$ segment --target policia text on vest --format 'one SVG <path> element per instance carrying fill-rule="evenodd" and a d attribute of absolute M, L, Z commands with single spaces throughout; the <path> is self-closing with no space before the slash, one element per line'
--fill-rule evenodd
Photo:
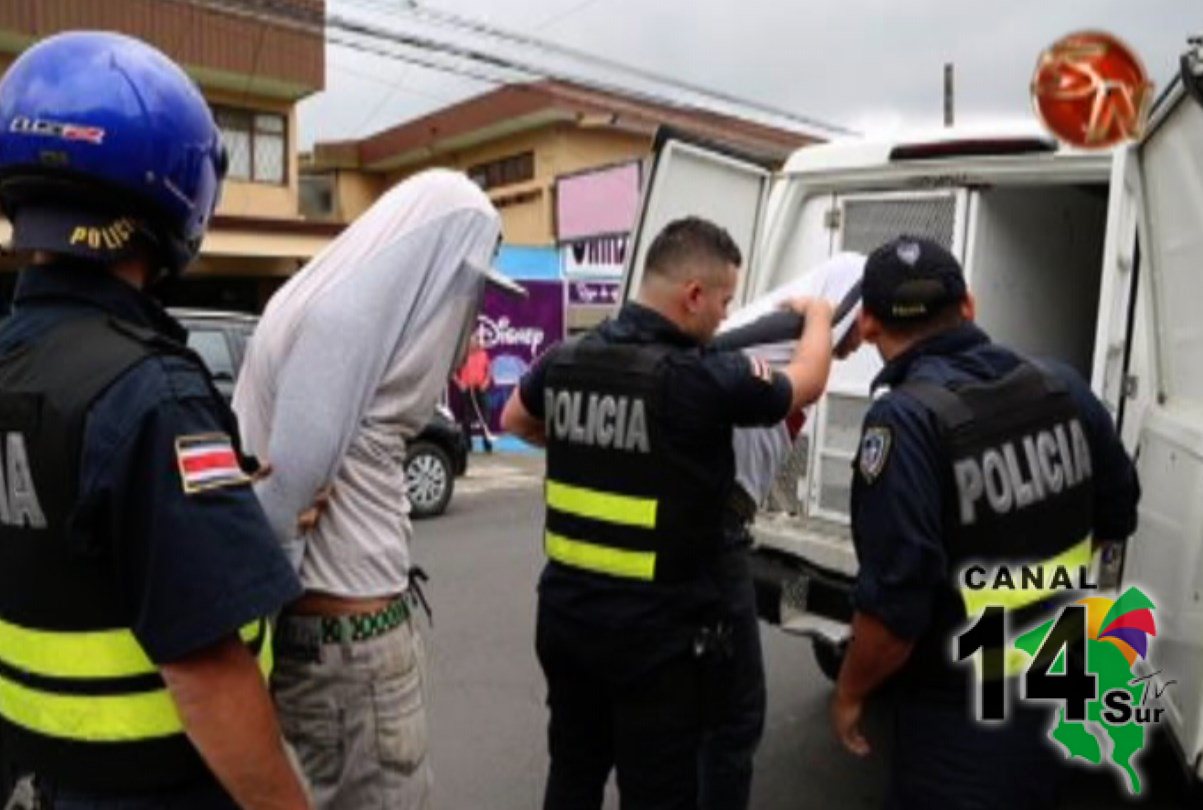
<path fill-rule="evenodd" d="M 1080 419 L 1075 418 L 1052 428 L 1033 432 L 1020 439 L 987 449 L 983 453 L 958 460 L 953 467 L 959 496 L 961 523 L 967 527 L 976 523 L 978 506 L 983 498 L 994 513 L 1001 514 L 1024 508 L 1057 495 L 1091 477 L 1091 461 L 1089 447 Z M 1021 470 L 1020 453 L 1027 465 Z"/>
<path fill-rule="evenodd" d="M 4 433 L 2 446 L 3 458 L 0 462 L 0 525 L 38 529 L 46 529 L 47 523 L 35 487 L 23 433 L 18 432 Z"/>
<path fill-rule="evenodd" d="M 1093 477 L 1090 450 L 1081 421 L 1075 417 L 956 460 L 953 467 L 958 499 L 960 524 L 968 529 L 984 518 L 996 519 L 1037 505 L 1088 482 Z M 1097 584 L 1091 581 L 1089 569 L 1090 539 L 1085 539 L 1065 553 L 1038 563 L 991 566 L 975 563 L 963 566 L 958 577 L 962 590 L 990 599 L 991 595 L 1097 589 Z M 966 596 L 966 602 L 977 602 L 972 597 Z"/>
<path fill-rule="evenodd" d="M 554 390 L 549 387 L 545 389 L 546 434 L 549 438 L 606 449 L 613 449 L 627 452 L 650 453 L 645 401 L 641 398 Z"/>

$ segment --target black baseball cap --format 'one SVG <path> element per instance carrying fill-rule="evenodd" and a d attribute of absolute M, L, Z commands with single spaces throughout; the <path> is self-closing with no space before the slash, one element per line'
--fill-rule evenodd
<path fill-rule="evenodd" d="M 965 300 L 967 289 L 962 269 L 956 258 L 944 247 L 926 238 L 902 235 L 880 246 L 870 254 L 865 266 L 862 292 L 864 309 L 883 321 L 901 323 L 920 322 L 938 313 L 947 306 Z"/>

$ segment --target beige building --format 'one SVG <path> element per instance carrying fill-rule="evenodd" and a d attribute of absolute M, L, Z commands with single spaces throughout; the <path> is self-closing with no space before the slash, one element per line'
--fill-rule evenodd
<path fill-rule="evenodd" d="M 230 169 L 218 210 L 200 256 L 177 293 L 184 303 L 256 310 L 279 283 L 323 247 L 339 229 L 334 225 L 303 220 L 299 213 L 300 166 L 298 161 L 296 107 L 300 100 L 324 88 L 324 40 L 320 32 L 325 13 L 325 0 L 276 0 L 272 3 L 223 1 L 219 4 L 171 0 L 7 0 L 0 4 L 0 71 L 29 45 L 52 34 L 73 29 L 116 30 L 150 42 L 172 56 L 196 80 L 212 107 L 229 151 Z M 7 222 L 0 225 L 0 239 L 7 240 Z M 313 28 L 296 25 L 297 20 L 317 25 Z"/>
<path fill-rule="evenodd" d="M 657 128 L 666 126 L 778 161 L 814 138 L 721 114 L 667 105 L 551 80 L 509 85 L 357 141 L 318 143 L 303 163 L 303 207 L 307 216 L 341 222 L 351 221 L 386 189 L 407 176 L 432 166 L 456 167 L 472 176 L 487 192 L 502 214 L 507 244 L 541 246 L 556 244 L 555 191 L 557 178 L 648 157 Z"/>
<path fill-rule="evenodd" d="M 314 220 L 343 223 L 353 220 L 387 189 L 411 174 L 436 166 L 462 169 L 485 190 L 502 215 L 505 244 L 498 258 L 499 269 L 526 282 L 557 283 L 563 291 L 565 327 L 570 332 L 590 327 L 613 310 L 632 226 L 636 218 L 646 165 L 661 126 L 771 162 L 782 162 L 794 150 L 815 137 L 698 109 L 675 106 L 552 80 L 506 86 L 357 141 L 319 143 L 302 162 L 301 210 Z"/>

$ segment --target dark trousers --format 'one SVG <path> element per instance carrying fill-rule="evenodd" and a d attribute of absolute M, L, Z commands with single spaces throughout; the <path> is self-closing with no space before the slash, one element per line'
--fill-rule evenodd
<path fill-rule="evenodd" d="M 753 758 L 764 729 L 766 706 L 765 674 L 754 588 L 750 572 L 747 545 L 741 543 L 722 554 L 716 574 L 727 612 L 731 634 L 729 658 L 717 664 L 719 671 L 714 681 L 713 714 L 711 724 L 704 737 L 701 751 L 699 807 L 703 810 L 743 810 L 748 807 L 753 773 Z"/>
<path fill-rule="evenodd" d="M 602 806 L 604 788 L 612 768 L 616 771 L 622 810 L 696 810 L 699 747 L 704 726 L 703 665 L 686 643 L 670 654 L 644 668 L 632 660 L 623 660 L 621 638 L 597 639 L 549 619 L 541 610 L 537 630 L 537 652 L 547 680 L 550 717 L 548 736 L 551 762 L 544 803 L 545 810 L 596 810 Z M 627 651 L 636 656 L 643 643 L 637 640 Z"/>
<path fill-rule="evenodd" d="M 68 790 L 32 786 L 26 777 L 16 784 L 13 795 L 7 798 L 8 805 L 0 801 L 0 807 L 10 807 L 14 810 L 236 810 L 237 806 L 215 780 L 207 780 L 197 785 L 159 792 L 124 795 L 96 795 Z"/>
<path fill-rule="evenodd" d="M 491 450 L 491 443 L 489 437 L 488 423 L 490 416 L 487 389 L 481 388 L 465 388 L 462 393 L 461 425 L 465 435 L 470 440 L 473 434 L 473 423 L 479 421 L 481 428 L 481 433 L 483 445 L 486 450 Z"/>
<path fill-rule="evenodd" d="M 951 810 L 1047 810 L 1057 806 L 1059 782 L 1058 760 L 1046 737 L 1051 711 L 1012 706 L 1006 726 L 980 726 L 963 705 L 933 702 L 902 693 L 898 697 L 889 791 L 886 803 L 887 810 L 925 810 L 930 807 Z"/>

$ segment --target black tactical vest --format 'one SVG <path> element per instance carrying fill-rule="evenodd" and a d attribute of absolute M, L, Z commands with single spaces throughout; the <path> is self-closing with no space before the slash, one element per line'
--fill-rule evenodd
<path fill-rule="evenodd" d="M 546 370 L 544 411 L 547 447 L 547 513 L 545 543 L 548 556 L 556 564 L 617 578 L 650 582 L 680 582 L 696 579 L 721 544 L 722 509 L 731 484 L 718 469 L 701 461 L 706 455 L 681 446 L 665 426 L 676 416 L 666 410 L 663 396 L 664 365 L 674 353 L 691 351 L 663 344 L 612 344 L 594 332 L 559 348 Z M 698 439 L 716 442 L 729 451 L 732 433 L 729 428 Z"/>
<path fill-rule="evenodd" d="M 906 669 L 915 685 L 962 694 L 973 667 L 952 664 L 952 639 L 965 625 L 968 607 L 991 592 L 966 591 L 961 574 L 969 563 L 993 571 L 1000 563 L 1037 565 L 1084 549 L 1088 561 L 1093 518 L 1092 460 L 1081 417 L 1063 381 L 1025 361 L 1010 373 L 994 381 L 965 384 L 950 388 L 922 381 L 908 381 L 896 390 L 918 400 L 935 416 L 947 465 L 948 489 L 945 494 L 944 539 L 951 579 L 938 595 L 933 624 L 918 642 Z M 1022 627 L 1051 610 L 1050 600 L 1019 600 L 1012 603 L 1011 628 Z M 1015 600 L 1015 594 L 994 593 Z"/>
<path fill-rule="evenodd" d="M 0 448 L 4 455 L 0 510 L 0 723 L 4 755 L 19 772 L 34 772 L 53 783 L 82 790 L 142 791 L 186 783 L 204 775 L 205 767 L 187 738 L 163 681 L 129 630 L 130 610 L 113 584 L 112 549 L 122 539 L 106 536 L 105 521 L 81 513 L 78 488 L 85 421 L 92 403 L 125 372 L 149 355 L 175 353 L 202 362 L 187 350 L 151 332 L 105 317 L 84 317 L 58 326 L 41 338 L 0 358 Z M 242 635 L 255 650 L 265 641 L 266 624 Z M 230 414 L 231 438 L 238 437 Z"/>

